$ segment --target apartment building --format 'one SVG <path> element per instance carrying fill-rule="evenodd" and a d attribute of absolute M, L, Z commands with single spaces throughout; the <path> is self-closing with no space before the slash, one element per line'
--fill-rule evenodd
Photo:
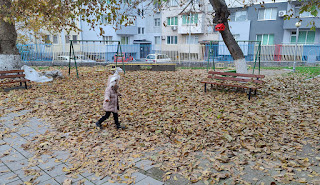
<path fill-rule="evenodd" d="M 218 40 L 218 32 L 213 32 L 213 23 L 210 23 L 213 17 L 210 13 L 213 10 L 209 8 L 212 8 L 208 1 L 204 0 L 200 0 L 186 1 L 183 2 L 175 0 L 168 0 L 163 9 L 161 13 L 163 22 L 162 33 L 162 38 L 161 36 L 162 44 L 162 52 L 166 53 L 175 60 L 183 60 L 187 59 L 194 60 L 199 60 L 203 59 L 204 48 L 199 44 L 207 41 Z"/>
<path fill-rule="evenodd" d="M 205 43 L 218 40 L 222 41 L 220 33 L 215 31 L 212 22 L 214 10 L 208 0 L 195 0 L 185 1 L 175 0 L 161 1 L 161 6 L 151 0 L 140 3 L 133 8 L 127 8 L 131 0 L 126 0 L 120 10 L 120 14 L 126 15 L 127 19 L 118 27 L 108 21 L 108 11 L 100 19 L 102 24 L 101 27 L 104 33 L 100 36 L 100 29 L 92 29 L 89 24 L 81 20 L 78 24 L 82 32 L 78 33 L 72 32 L 68 34 L 65 32 L 53 34 L 46 33 L 45 42 L 52 44 L 51 51 L 69 52 L 69 40 L 88 40 L 111 41 L 120 41 L 122 48 L 122 52 L 130 55 L 137 59 L 141 59 L 145 58 L 147 54 L 152 53 L 159 52 L 168 54 L 171 59 L 176 61 L 187 60 L 205 60 L 208 53 Z M 230 29 L 236 40 L 249 41 L 261 41 L 263 46 L 274 46 L 265 48 L 264 52 L 271 55 L 276 55 L 284 50 L 282 46 L 287 44 L 291 45 L 288 51 L 292 57 L 295 50 L 292 46 L 297 40 L 298 44 L 305 44 L 310 45 L 319 44 L 320 40 L 320 23 L 319 16 L 315 17 L 307 12 L 300 15 L 299 10 L 301 5 L 299 1 L 280 1 L 274 2 L 271 0 L 261 4 L 254 1 L 247 2 L 246 6 L 239 1 L 230 1 L 226 0 L 230 12 L 229 23 Z M 95 53 L 94 55 L 100 55 L 107 53 L 103 58 L 96 61 L 111 61 L 117 51 L 117 47 L 110 46 L 117 43 L 105 42 L 101 46 L 92 46 L 88 52 Z M 88 48 L 79 42 L 73 42 L 75 50 L 82 50 Z M 306 55 L 313 52 L 319 57 L 319 51 L 309 50 L 304 46 L 304 50 L 302 52 Z M 285 20 L 285 14 L 292 14 L 300 18 L 292 18 L 289 20 Z M 299 35 L 295 23 L 301 20 L 301 25 L 299 28 Z M 310 30 L 313 20 L 315 24 L 315 30 Z M 226 49 L 221 55 L 230 55 Z M 273 56 L 269 60 L 276 60 Z M 250 54 L 254 53 L 245 53 L 245 55 Z M 86 46 L 90 45 L 86 42 Z"/>

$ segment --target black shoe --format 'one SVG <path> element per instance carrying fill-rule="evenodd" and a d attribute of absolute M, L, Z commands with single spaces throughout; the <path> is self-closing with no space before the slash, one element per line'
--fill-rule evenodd
<path fill-rule="evenodd" d="M 117 125 L 116 129 L 126 129 L 126 127 L 124 126 Z"/>
<path fill-rule="evenodd" d="M 102 127 L 101 123 L 97 122 L 96 123 L 97 128 L 102 129 Z"/>

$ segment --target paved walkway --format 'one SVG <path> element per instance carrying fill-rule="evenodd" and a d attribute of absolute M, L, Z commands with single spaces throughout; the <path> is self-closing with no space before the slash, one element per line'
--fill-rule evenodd
<path fill-rule="evenodd" d="M 23 110 L 16 114 L 12 113 L 5 115 L 0 118 L 0 184 L 12 185 L 25 184 L 25 182 L 34 182 L 30 184 L 52 184 L 50 185 L 62 184 L 67 179 L 71 179 L 73 184 L 83 184 L 87 185 L 98 184 L 119 184 L 117 183 L 112 183 L 109 177 L 101 179 L 94 174 L 90 173 L 83 173 L 77 176 L 69 176 L 62 169 L 72 166 L 65 162 L 68 159 L 69 153 L 65 151 L 55 151 L 53 155 L 43 155 L 37 158 L 34 153 L 31 153 L 23 149 L 23 144 L 25 144 L 38 134 L 43 134 L 51 128 L 40 121 L 40 119 L 34 118 L 23 124 L 19 125 L 19 117 L 27 113 L 29 111 Z M 136 185 L 161 185 L 165 183 L 155 179 L 157 176 L 160 180 L 162 176 L 160 169 L 159 171 L 151 165 L 151 161 L 139 159 L 135 164 L 139 172 L 133 174 L 136 178 Z"/>

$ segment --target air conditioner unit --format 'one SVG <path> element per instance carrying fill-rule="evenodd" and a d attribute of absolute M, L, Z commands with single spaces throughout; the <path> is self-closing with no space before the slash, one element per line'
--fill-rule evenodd
<path fill-rule="evenodd" d="M 177 29 L 177 26 L 173 26 L 170 28 L 174 31 L 178 30 Z"/>
<path fill-rule="evenodd" d="M 286 10 L 280 10 L 278 13 L 279 18 L 280 17 L 284 17 L 286 14 Z"/>
<path fill-rule="evenodd" d="M 165 40 L 165 36 L 161 36 L 161 39 L 164 40 Z"/>

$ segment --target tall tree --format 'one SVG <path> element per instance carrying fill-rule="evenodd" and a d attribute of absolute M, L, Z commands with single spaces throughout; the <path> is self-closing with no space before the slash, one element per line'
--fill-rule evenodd
<path fill-rule="evenodd" d="M 108 21 L 117 23 L 115 27 L 120 24 L 123 20 L 127 18 L 126 15 L 120 13 L 121 5 L 120 1 L 112 0 L 54 0 L 0 0 L 0 70 L 12 68 L 11 62 L 18 62 L 16 61 L 12 61 L 12 55 L 20 55 L 16 46 L 17 38 L 17 28 L 35 33 L 45 31 L 58 33 L 63 30 L 67 31 L 80 31 L 77 24 L 81 19 L 88 22 L 92 27 L 96 27 L 97 25 L 101 24 L 100 19 L 103 14 L 108 14 Z M 8 59 L 4 59 L 6 55 Z"/>
<path fill-rule="evenodd" d="M 239 73 L 247 73 L 247 68 L 245 58 L 243 52 L 234 38 L 229 28 L 228 19 L 230 13 L 226 4 L 225 0 L 209 0 L 210 3 L 213 7 L 215 11 L 215 16 L 213 20 L 213 23 L 217 23 L 215 24 L 221 23 L 225 25 L 225 29 L 224 31 L 220 31 L 222 38 L 235 62 L 236 70 Z"/>

